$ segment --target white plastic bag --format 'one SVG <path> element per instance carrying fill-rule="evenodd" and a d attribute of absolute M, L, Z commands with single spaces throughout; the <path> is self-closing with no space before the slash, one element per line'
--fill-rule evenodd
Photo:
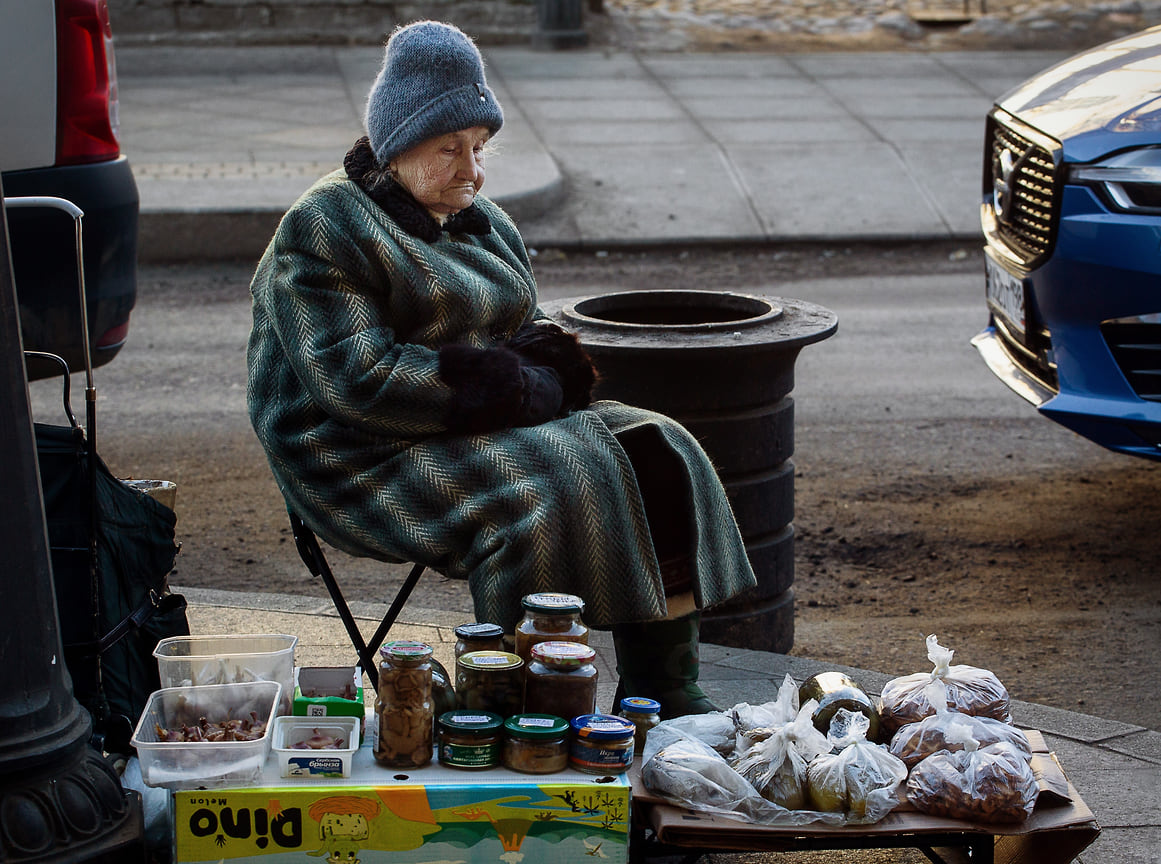
<path fill-rule="evenodd" d="M 939 710 L 949 710 L 971 715 L 991 717 L 1005 723 L 1011 723 L 1009 693 L 993 672 L 968 665 L 951 665 L 953 651 L 939 645 L 936 635 L 926 637 L 928 657 L 934 665 L 934 671 L 903 676 L 888 682 L 882 690 L 880 716 L 883 730 L 891 735 L 901 726 L 921 720 Z"/>
<path fill-rule="evenodd" d="M 867 740 L 866 735 L 871 721 L 863 714 L 840 707 L 833 717 L 828 736 L 833 751 L 816 756 L 807 768 L 807 797 L 814 810 L 846 813 L 848 824 L 869 824 L 879 821 L 899 804 L 897 791 L 907 777 L 907 770 L 902 761 L 888 752 L 886 748 Z"/>
<path fill-rule="evenodd" d="M 1024 756 L 1026 762 L 1031 760 L 1031 748 L 1027 738 L 1020 729 L 989 717 L 976 717 L 960 713 L 943 710 L 929 716 L 918 722 L 905 725 L 896 731 L 889 745 L 890 752 L 902 760 L 909 770 L 923 759 L 941 750 L 956 751 L 963 749 L 963 742 L 948 733 L 954 723 L 966 727 L 980 748 L 1002 742 L 1009 744 Z"/>
<path fill-rule="evenodd" d="M 948 736 L 964 747 L 958 752 L 940 751 L 920 761 L 911 772 L 907 782 L 907 799 L 917 810 L 934 815 L 985 822 L 1022 822 L 1033 812 L 1039 788 L 1029 763 L 1018 749 L 1007 743 L 1000 743 L 978 748 L 966 724 L 953 724 L 947 731 Z"/>
<path fill-rule="evenodd" d="M 806 770 L 810 761 L 820 754 L 829 751 L 831 746 L 826 737 L 813 726 L 813 714 L 818 706 L 817 700 L 809 700 L 800 710 L 792 722 L 779 727 L 763 740 L 757 741 L 745 751 L 738 754 L 734 767 L 737 772 L 751 783 L 763 797 L 789 810 L 806 810 Z"/>

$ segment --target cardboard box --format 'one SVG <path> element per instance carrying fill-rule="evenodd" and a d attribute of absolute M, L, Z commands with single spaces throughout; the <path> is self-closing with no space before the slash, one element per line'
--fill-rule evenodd
<path fill-rule="evenodd" d="M 574 771 L 545 775 L 524 775 L 500 768 L 481 771 L 462 771 L 435 764 L 405 772 L 375 764 L 369 742 L 355 754 L 351 779 L 323 781 L 280 777 L 272 759 L 255 787 L 172 793 L 176 864 L 200 862 L 250 862 L 254 864 L 299 864 L 311 860 L 359 860 L 365 864 L 447 861 L 516 864 L 520 861 L 589 864 L 597 857 L 610 864 L 624 864 L 628 859 L 629 777 L 603 778 Z"/>
<path fill-rule="evenodd" d="M 1033 751 L 1032 766 L 1041 788 L 1033 814 L 1021 824 L 986 824 L 926 815 L 904 806 L 873 825 L 831 827 L 821 823 L 792 827 L 770 826 L 737 821 L 668 804 L 649 793 L 641 783 L 638 770 L 632 773 L 635 820 L 653 829 L 658 843 L 691 849 L 723 851 L 798 851 L 811 849 L 936 847 L 980 843 L 992 846 L 995 864 L 1064 864 L 1071 861 L 1095 840 L 1101 830 L 1092 813 L 1067 778 L 1038 731 L 1025 730 Z"/>
<path fill-rule="evenodd" d="M 365 710 L 361 667 L 296 667 L 294 671 L 294 684 L 292 714 L 296 716 L 318 717 L 329 716 L 349 716 L 363 719 Z"/>

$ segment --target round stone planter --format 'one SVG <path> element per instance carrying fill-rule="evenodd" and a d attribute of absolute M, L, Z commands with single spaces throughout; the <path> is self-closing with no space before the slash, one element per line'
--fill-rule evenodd
<path fill-rule="evenodd" d="M 828 338 L 837 330 L 837 316 L 829 310 L 800 300 L 726 292 L 686 290 L 620 292 L 542 304 L 542 308 L 559 324 L 576 333 L 601 373 L 596 395 L 661 412 L 679 421 L 704 445 L 725 487 L 759 583 L 756 587 L 702 614 L 702 640 L 711 643 L 785 653 L 793 646 L 794 623 L 793 438 L 793 376 L 795 360 L 802 347 Z"/>

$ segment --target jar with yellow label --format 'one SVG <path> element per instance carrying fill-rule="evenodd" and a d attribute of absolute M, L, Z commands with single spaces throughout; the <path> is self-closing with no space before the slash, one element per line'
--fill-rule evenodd
<path fill-rule="evenodd" d="M 493 651 L 503 651 L 503 629 L 498 625 L 490 623 L 477 622 L 457 626 L 454 631 L 457 638 L 454 650 L 454 657 L 458 660 L 463 654 L 486 650 Z"/>
<path fill-rule="evenodd" d="M 588 645 L 589 629 L 581 619 L 584 608 L 584 601 L 575 595 L 552 592 L 542 592 L 526 595 L 522 599 L 524 617 L 515 630 L 515 651 L 527 663 L 531 658 L 531 646 L 544 641 L 569 641 Z"/>
<path fill-rule="evenodd" d="M 471 770 L 488 769 L 500 765 L 503 743 L 503 718 L 493 712 L 468 712 L 457 710 L 444 713 L 438 720 L 438 758 L 440 763 L 449 767 Z"/>
<path fill-rule="evenodd" d="M 563 771 L 568 767 L 569 749 L 569 724 L 564 718 L 548 714 L 523 713 L 509 718 L 504 722 L 505 738 L 503 749 L 503 765 L 510 770 L 530 774 L 545 774 Z"/>
<path fill-rule="evenodd" d="M 572 738 L 570 749 L 570 765 L 580 771 L 593 774 L 610 775 L 624 773 L 631 767 L 634 755 L 635 725 L 624 718 L 612 715 L 593 714 L 576 717 L 571 720 Z"/>
<path fill-rule="evenodd" d="M 523 700 L 523 680 L 524 662 L 517 655 L 499 651 L 481 651 L 464 654 L 456 662 L 456 703 L 458 709 L 476 712 L 494 712 L 504 718 L 520 712 Z"/>
<path fill-rule="evenodd" d="M 660 703 L 655 700 L 643 697 L 625 697 L 621 701 L 618 714 L 633 723 L 636 729 L 635 734 L 635 745 L 636 751 L 639 755 L 643 750 L 648 731 L 660 723 Z"/>
<path fill-rule="evenodd" d="M 524 679 L 524 711 L 531 713 L 550 713 L 570 720 L 576 716 L 593 713 L 595 708 L 598 672 L 593 663 L 596 656 L 595 650 L 589 646 L 573 642 L 547 641 L 532 645 L 531 652 L 532 658 L 526 668 Z"/>
<path fill-rule="evenodd" d="M 378 729 L 373 755 L 381 764 L 393 767 L 420 767 L 431 762 L 433 745 L 433 716 L 432 647 L 426 643 L 408 640 L 395 640 L 380 647 L 381 661 L 378 676 L 379 684 L 375 707 Z"/>

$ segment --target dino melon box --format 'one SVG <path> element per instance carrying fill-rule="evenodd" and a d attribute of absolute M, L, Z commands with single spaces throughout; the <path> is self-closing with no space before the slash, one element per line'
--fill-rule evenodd
<path fill-rule="evenodd" d="M 626 775 L 600 777 L 571 770 L 545 775 L 519 774 L 502 768 L 468 772 L 433 763 L 420 769 L 387 769 L 374 761 L 369 741 L 355 753 L 350 777 L 331 780 L 283 778 L 271 759 L 256 786 L 172 792 L 176 864 L 243 862 L 274 864 L 311 860 L 401 864 L 437 861 L 491 862 L 551 861 L 563 864 L 591 864 L 595 858 L 615 864 L 628 862 L 630 783 Z"/>

